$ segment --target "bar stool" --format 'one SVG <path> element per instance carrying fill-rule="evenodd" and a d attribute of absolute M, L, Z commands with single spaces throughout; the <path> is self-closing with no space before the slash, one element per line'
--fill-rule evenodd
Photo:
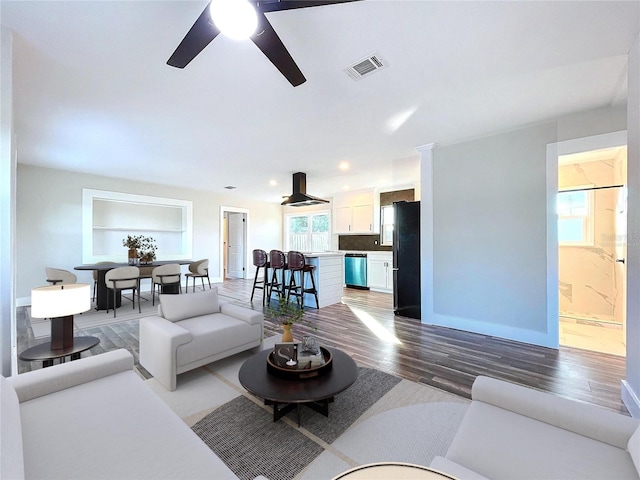
<path fill-rule="evenodd" d="M 304 256 L 301 252 L 293 251 L 289 251 L 287 255 L 288 267 L 290 272 L 290 276 L 288 284 L 286 288 L 287 292 L 287 301 L 288 303 L 291 295 L 296 296 L 296 302 L 303 307 L 304 305 L 303 293 L 304 287 L 304 281 L 303 270 L 305 262 Z M 296 271 L 298 274 L 298 278 L 299 282 L 296 282 Z"/>
<path fill-rule="evenodd" d="M 303 271 L 303 275 L 308 274 L 311 280 L 312 287 L 307 289 L 303 288 L 303 292 L 313 294 L 315 299 L 316 307 L 319 310 L 318 292 L 316 287 L 314 275 L 316 266 L 304 263 Z M 304 286 L 304 281 L 303 284 Z"/>
<path fill-rule="evenodd" d="M 253 249 L 253 264 L 256 268 L 252 291 L 251 298 L 251 302 L 253 301 L 254 295 L 256 289 L 263 289 L 262 300 L 262 304 L 265 304 L 266 293 L 269 284 L 268 279 L 268 270 L 270 266 L 270 262 L 268 260 L 266 251 L 259 249 Z M 263 273 L 262 280 L 259 280 L 259 274 L 260 268 L 263 268 Z"/>
<path fill-rule="evenodd" d="M 272 270 L 271 279 L 268 285 L 268 290 L 267 295 L 270 302 L 274 288 L 277 292 L 279 297 L 284 297 L 286 288 L 285 277 L 285 272 L 288 268 L 285 258 L 285 256 L 283 252 L 279 250 L 271 250 L 269 253 L 269 259 L 270 267 Z M 280 272 L 280 280 L 278 277 L 278 272 Z"/>
<path fill-rule="evenodd" d="M 288 267 L 291 273 L 289 283 L 287 289 L 287 302 L 291 295 L 295 296 L 298 303 L 304 308 L 304 294 L 309 293 L 314 295 L 316 303 L 316 308 L 319 308 L 319 304 L 315 282 L 314 275 L 315 266 L 306 263 L 304 256 L 301 252 L 291 251 L 288 254 Z M 305 288 L 305 273 L 310 275 L 312 288 Z M 296 282 L 296 272 L 298 272 L 298 282 Z"/>

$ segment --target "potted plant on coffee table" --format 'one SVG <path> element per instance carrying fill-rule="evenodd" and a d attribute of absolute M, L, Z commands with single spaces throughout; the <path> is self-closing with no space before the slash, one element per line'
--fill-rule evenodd
<path fill-rule="evenodd" d="M 286 297 L 280 296 L 278 299 L 278 303 L 277 307 L 274 307 L 269 304 L 267 307 L 267 317 L 275 323 L 282 324 L 283 328 L 283 333 L 282 342 L 293 342 L 293 338 L 291 328 L 295 323 L 302 323 L 312 327 L 315 331 L 316 329 L 312 323 L 304 318 L 304 310 L 296 303 L 292 303 L 287 301 Z"/>

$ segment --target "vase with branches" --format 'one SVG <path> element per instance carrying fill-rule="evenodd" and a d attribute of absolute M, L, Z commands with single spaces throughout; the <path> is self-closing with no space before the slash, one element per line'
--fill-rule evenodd
<path fill-rule="evenodd" d="M 155 261 L 157 248 L 154 237 L 143 237 L 140 248 L 140 261 L 143 263 L 152 263 L 154 259 Z"/>
<path fill-rule="evenodd" d="M 138 261 L 138 257 L 142 263 L 151 263 L 156 257 L 156 253 L 157 248 L 154 238 L 141 235 L 127 235 L 127 238 L 123 239 L 123 245 L 129 249 L 128 256 L 130 265 L 135 265 Z"/>

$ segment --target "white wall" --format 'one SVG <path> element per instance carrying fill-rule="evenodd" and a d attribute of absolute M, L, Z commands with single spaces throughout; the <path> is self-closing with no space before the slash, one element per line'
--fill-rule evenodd
<path fill-rule="evenodd" d="M 551 347 L 557 347 L 557 331 L 549 330 L 548 317 L 554 306 L 548 303 L 547 250 L 547 176 L 546 153 L 547 145 L 562 140 L 626 129 L 626 112 L 624 108 L 610 108 L 572 115 L 557 120 L 459 144 L 435 148 L 422 154 L 421 182 L 423 203 L 430 208 L 422 208 L 422 285 L 422 321 Z"/>
<path fill-rule="evenodd" d="M 628 104 L 627 119 L 628 125 L 627 148 L 628 198 L 627 281 L 627 336 L 626 379 L 622 386 L 622 398 L 628 409 L 634 417 L 640 417 L 640 296 L 636 293 L 640 291 L 640 36 L 635 42 L 629 54 L 628 87 Z"/>
<path fill-rule="evenodd" d="M 249 213 L 247 265 L 251 265 L 251 249 L 281 244 L 281 207 L 277 204 L 247 201 L 234 196 L 217 194 L 209 192 L 69 172 L 24 165 L 20 164 L 17 173 L 17 230 L 16 295 L 22 305 L 30 295 L 31 288 L 45 284 L 45 267 L 49 266 L 71 270 L 82 262 L 82 188 L 88 188 L 188 200 L 193 201 L 193 259 L 208 258 L 211 272 L 218 272 L 220 268 L 220 206 L 223 205 L 247 209 Z M 88 271 L 75 271 L 80 282 L 92 283 L 92 273 Z"/>

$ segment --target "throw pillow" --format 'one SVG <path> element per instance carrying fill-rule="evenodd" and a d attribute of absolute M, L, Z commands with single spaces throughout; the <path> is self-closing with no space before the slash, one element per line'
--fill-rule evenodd
<path fill-rule="evenodd" d="M 207 314 L 220 313 L 217 287 L 200 293 L 188 294 L 159 294 L 163 317 L 168 320 L 174 322 Z"/>

